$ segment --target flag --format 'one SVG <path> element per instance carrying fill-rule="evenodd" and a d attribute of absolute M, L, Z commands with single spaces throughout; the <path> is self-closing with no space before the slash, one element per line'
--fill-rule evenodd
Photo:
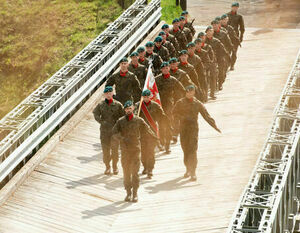
<path fill-rule="evenodd" d="M 150 96 L 151 100 L 153 100 L 159 104 L 161 105 L 160 97 L 159 94 L 157 86 L 155 81 L 155 77 L 154 76 L 151 67 L 152 69 L 152 64 L 150 64 L 148 70 L 144 86 L 143 91 L 147 89 L 149 89 L 151 91 L 152 95 Z"/>

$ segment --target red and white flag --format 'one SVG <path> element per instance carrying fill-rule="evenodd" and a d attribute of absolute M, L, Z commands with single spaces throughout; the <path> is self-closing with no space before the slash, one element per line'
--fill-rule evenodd
<path fill-rule="evenodd" d="M 151 92 L 152 93 L 150 97 L 151 97 L 151 100 L 153 100 L 159 104 L 161 105 L 160 97 L 159 94 L 157 86 L 155 81 L 155 77 L 154 76 L 151 67 L 152 69 L 152 64 L 149 65 L 149 66 L 147 75 L 144 86 L 143 91 L 147 89 L 149 89 Z"/>

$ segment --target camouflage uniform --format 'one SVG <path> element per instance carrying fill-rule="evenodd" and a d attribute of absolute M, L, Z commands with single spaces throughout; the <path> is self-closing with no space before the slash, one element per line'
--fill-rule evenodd
<path fill-rule="evenodd" d="M 177 52 L 173 44 L 169 41 L 165 41 L 162 45 L 168 50 L 170 57 L 175 57 L 177 56 Z"/>
<path fill-rule="evenodd" d="M 136 101 L 139 101 L 141 92 L 140 83 L 135 75 L 129 71 L 128 71 L 124 77 L 121 76 L 120 72 L 117 72 L 112 75 L 106 82 L 106 86 L 111 86 L 115 85 L 116 94 L 115 99 L 119 101 L 123 104 L 128 100 L 132 99 L 132 98 Z"/>
<path fill-rule="evenodd" d="M 163 61 L 168 61 L 170 59 L 170 55 L 168 49 L 164 46 L 159 47 L 159 49 L 155 44 L 154 49 L 153 51 L 155 51 L 153 52 L 159 55 Z"/>
<path fill-rule="evenodd" d="M 195 85 L 190 78 L 186 72 L 178 68 L 175 70 L 170 70 L 170 72 L 171 76 L 175 77 L 178 81 L 180 81 L 183 86 L 185 87 L 189 85 Z"/>
<path fill-rule="evenodd" d="M 180 50 L 180 46 L 178 41 L 175 36 L 171 34 L 167 34 L 167 38 L 166 40 L 172 43 L 176 51 L 176 53 Z"/>
<path fill-rule="evenodd" d="M 124 115 L 124 112 L 122 104 L 116 100 L 113 100 L 110 104 L 107 98 L 99 103 L 93 111 L 94 118 L 100 125 L 100 137 L 101 145 L 103 153 L 103 161 L 106 166 L 106 168 L 110 168 L 110 162 L 112 159 L 113 169 L 115 170 L 117 169 L 118 157 L 118 141 L 112 138 L 112 129 L 117 120 Z"/>
<path fill-rule="evenodd" d="M 240 42 L 242 42 L 243 38 L 243 35 L 245 31 L 244 22 L 242 15 L 235 13 L 231 11 L 227 13 L 228 19 L 229 17 L 228 24 L 231 25 L 234 29 L 235 31 L 237 36 L 240 38 Z"/>
<path fill-rule="evenodd" d="M 191 31 L 188 27 L 185 27 L 181 28 L 181 29 L 185 36 L 188 44 L 190 42 L 193 40 L 193 35 Z"/>
<path fill-rule="evenodd" d="M 113 133 L 116 137 L 120 139 L 121 151 L 121 163 L 123 168 L 124 180 L 124 186 L 127 192 L 131 192 L 132 187 L 134 192 L 136 192 L 139 186 L 140 179 L 138 174 L 140 166 L 140 154 L 141 150 L 140 135 L 148 133 L 151 138 L 157 138 L 153 132 L 147 124 L 141 117 L 134 116 L 130 121 L 128 115 L 122 117 L 118 120 L 113 128 Z"/>
<path fill-rule="evenodd" d="M 198 113 L 200 113 L 205 120 L 213 127 L 216 128 L 215 122 L 213 118 L 209 114 L 203 104 L 195 98 L 191 100 L 185 97 L 177 102 L 174 108 L 173 112 L 175 117 L 180 119 L 180 140 L 182 149 L 184 153 L 184 163 L 186 167 L 187 171 L 194 175 L 195 174 L 195 170 L 197 166 L 197 160 L 198 138 Z"/>
<path fill-rule="evenodd" d="M 192 36 L 194 36 L 196 32 L 196 31 L 192 23 L 193 22 L 188 22 L 183 26 L 189 28 L 192 34 Z"/>
<path fill-rule="evenodd" d="M 233 67 L 236 61 L 237 57 L 237 53 L 238 47 L 240 44 L 240 40 L 236 34 L 235 30 L 234 29 L 231 25 L 226 25 L 228 26 L 221 26 L 224 28 L 228 31 L 229 36 L 232 42 L 233 46 L 231 60 L 231 67 Z"/>
<path fill-rule="evenodd" d="M 154 75 L 156 75 L 160 73 L 160 67 L 163 61 L 161 57 L 156 53 L 153 52 L 152 54 L 148 54 L 146 51 L 146 55 L 145 57 L 149 60 L 151 59 L 152 60 L 153 68 Z"/>
<path fill-rule="evenodd" d="M 148 69 L 149 65 L 149 60 L 146 58 L 143 59 L 143 60 L 139 58 L 138 60 L 139 64 L 143 65 L 144 66 Z"/>
<path fill-rule="evenodd" d="M 178 99 L 182 97 L 185 91 L 184 88 L 180 82 L 175 78 L 171 76 L 168 78 L 164 78 L 163 74 L 161 74 L 157 76 L 156 75 L 155 79 L 160 96 L 162 107 L 165 113 L 168 117 L 173 125 L 174 124 L 172 114 L 172 108 Z M 168 125 L 164 124 L 160 128 L 160 136 L 161 144 L 165 146 L 167 151 L 169 149 L 170 141 L 171 141 L 172 133 Z"/>
<path fill-rule="evenodd" d="M 186 49 L 186 47 L 187 43 L 188 43 L 185 35 L 184 32 L 183 32 L 179 29 L 176 31 L 173 30 L 175 29 L 171 29 L 170 31 L 170 35 L 171 33 L 177 40 L 179 44 L 179 50 L 177 51 Z"/>
<path fill-rule="evenodd" d="M 147 69 L 144 65 L 140 64 L 139 64 L 136 66 L 134 66 L 131 62 L 128 68 L 129 71 L 136 75 L 136 76 L 140 83 L 140 86 L 143 87 L 144 85 L 147 74 Z"/>

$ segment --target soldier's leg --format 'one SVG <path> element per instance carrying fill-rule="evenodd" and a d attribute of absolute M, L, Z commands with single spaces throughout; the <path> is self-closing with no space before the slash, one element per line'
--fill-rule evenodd
<path fill-rule="evenodd" d="M 142 135 L 141 142 L 141 160 L 144 168 L 142 174 L 147 174 L 148 168 L 147 162 L 149 154 L 148 155 L 148 151 L 147 149 L 148 145 L 146 144 L 148 144 L 147 139 L 145 135 Z"/>
<path fill-rule="evenodd" d="M 101 144 L 103 155 L 103 163 L 105 164 L 106 168 L 104 174 L 109 175 L 111 173 L 110 166 L 111 156 L 110 152 L 111 148 L 110 143 L 110 137 L 105 135 L 102 132 L 100 138 Z"/>
<path fill-rule="evenodd" d="M 210 66 L 210 74 L 209 78 L 210 88 L 210 97 L 214 99 L 215 97 L 215 93 L 217 78 L 217 65 L 216 63 L 212 63 Z"/>
<path fill-rule="evenodd" d="M 189 152 L 188 153 L 188 166 L 191 173 L 191 180 L 197 180 L 196 175 L 197 159 L 198 140 L 198 128 L 195 124 L 195 127 L 191 127 L 191 128 L 188 140 L 189 145 L 188 148 Z"/>
<path fill-rule="evenodd" d="M 223 86 L 224 78 L 224 73 L 225 67 L 223 58 L 222 60 L 221 58 L 218 62 L 218 71 L 219 69 L 218 78 L 218 89 L 221 90 L 223 89 L 222 84 Z"/>
<path fill-rule="evenodd" d="M 231 70 L 235 69 L 234 68 L 235 63 L 237 59 L 237 54 L 238 46 L 235 46 L 232 53 L 231 60 Z"/>
<path fill-rule="evenodd" d="M 114 174 L 118 174 L 118 164 L 117 166 L 119 159 L 119 140 L 115 139 L 116 138 L 111 138 L 111 155 L 113 167 L 113 170 Z"/>
<path fill-rule="evenodd" d="M 180 144 L 184 154 L 184 164 L 186 168 L 186 173 L 184 175 L 186 178 L 190 176 L 189 159 L 189 153 L 188 155 L 189 150 L 188 145 L 189 147 L 188 138 L 188 134 L 187 129 L 182 129 L 180 133 Z"/>
<path fill-rule="evenodd" d="M 131 154 L 132 158 L 131 169 L 132 182 L 133 192 L 132 200 L 133 202 L 137 202 L 138 200 L 137 193 L 139 186 L 140 181 L 138 173 L 140 168 L 140 162 L 139 155 L 139 151 L 136 151 Z"/>
<path fill-rule="evenodd" d="M 132 190 L 131 173 L 131 164 L 130 155 L 128 154 L 122 153 L 121 164 L 122 164 L 123 172 L 123 181 L 124 187 L 127 192 L 127 194 L 125 198 L 125 201 L 130 201 L 131 199 Z"/>
<path fill-rule="evenodd" d="M 151 139 L 149 139 L 148 142 L 147 150 L 148 154 L 147 162 L 148 174 L 148 178 L 151 178 L 153 176 L 153 172 L 152 172 L 154 168 L 155 160 L 155 150 L 154 152 L 155 146 L 155 142 L 156 144 L 155 140 Z"/>

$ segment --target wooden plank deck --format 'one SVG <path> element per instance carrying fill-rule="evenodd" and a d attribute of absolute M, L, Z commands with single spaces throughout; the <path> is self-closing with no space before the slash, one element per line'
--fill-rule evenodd
<path fill-rule="evenodd" d="M 208 111 L 216 120 L 223 133 L 219 135 L 200 118 L 197 182 L 191 182 L 182 178 L 185 169 L 183 165 L 183 155 L 179 145 L 173 145 L 171 155 L 158 154 L 153 179 L 149 180 L 142 176 L 139 192 L 139 202 L 135 204 L 122 202 L 125 194 L 122 183 L 122 172 L 117 176 L 103 176 L 104 167 L 100 148 L 98 123 L 94 121 L 91 111 L 81 121 L 30 175 L 12 196 L 0 208 L 0 233 L 53 232 L 192 232 L 218 233 L 224 232 L 231 218 L 241 193 L 245 187 L 265 139 L 271 123 L 273 110 L 278 100 L 299 48 L 300 42 L 300 30 L 278 29 L 268 33 L 252 34 L 259 29 L 247 28 L 245 36 L 245 40 L 239 52 L 235 71 L 229 73 L 223 91 L 217 95 L 218 99 L 207 104 Z"/>

